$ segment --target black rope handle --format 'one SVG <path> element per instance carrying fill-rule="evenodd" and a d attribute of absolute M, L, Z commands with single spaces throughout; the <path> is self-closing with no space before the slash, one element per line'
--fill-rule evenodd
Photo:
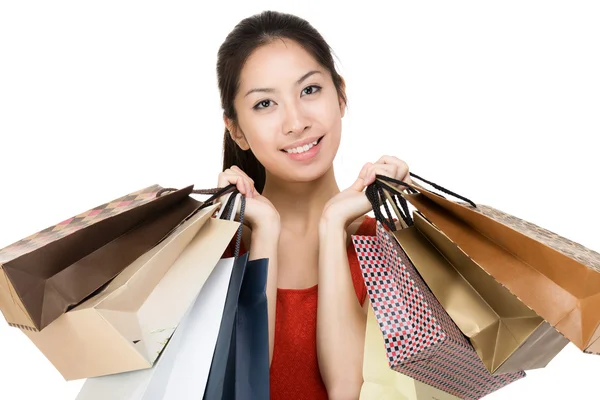
<path fill-rule="evenodd" d="M 375 182 L 366 188 L 365 193 L 367 198 L 371 204 L 376 220 L 381 222 L 387 226 L 391 230 L 395 230 L 393 219 L 389 213 L 387 218 L 382 214 L 381 208 L 382 202 L 380 198 L 380 194 L 377 188 L 377 184 Z"/>
<path fill-rule="evenodd" d="M 233 211 L 233 207 L 235 200 L 236 197 L 239 192 L 237 190 L 233 192 L 232 192 L 227 201 L 225 205 L 223 205 L 223 211 L 221 214 L 221 219 L 230 219 Z"/>
<path fill-rule="evenodd" d="M 242 194 L 241 198 L 240 217 L 240 225 L 237 232 L 235 245 L 234 256 L 236 260 L 239 256 L 242 238 L 243 227 L 245 208 L 246 198 Z"/>
<path fill-rule="evenodd" d="M 407 202 L 405 198 L 394 193 L 391 193 L 391 197 L 397 209 L 407 226 L 412 226 L 414 223 L 410 215 L 410 211 L 408 207 Z"/>
<path fill-rule="evenodd" d="M 229 193 L 232 193 L 224 207 L 225 209 L 221 215 L 221 219 L 227 219 L 231 218 L 231 214 L 236 211 L 232 209 L 236 196 L 239 192 L 235 184 L 231 184 L 223 188 L 201 189 L 196 189 L 192 191 L 192 194 L 208 194 L 213 195 L 200 204 L 199 210 L 213 203 L 217 199 Z M 236 233 L 236 238 L 234 254 L 235 259 L 239 258 L 239 253 L 241 246 L 246 199 L 242 194 L 241 198 L 240 217 L 240 225 Z M 156 197 L 160 197 L 162 194 L 175 191 L 179 189 L 171 188 L 164 188 L 157 192 Z"/>
<path fill-rule="evenodd" d="M 240 218 L 239 220 L 240 224 L 236 233 L 236 237 L 234 254 L 234 258 L 238 259 L 241 246 L 242 237 L 245 211 L 246 200 L 245 196 L 241 195 Z M 235 190 L 231 195 L 225 205 L 225 209 L 221 215 L 221 219 L 230 219 L 233 212 L 234 214 L 237 210 L 234 209 L 235 199 L 240 192 Z"/>
<path fill-rule="evenodd" d="M 474 202 L 467 198 L 449 190 L 437 184 L 427 180 L 411 172 L 410 175 L 411 177 L 421 181 L 425 183 L 442 192 L 452 196 L 466 202 L 472 206 L 472 207 L 477 208 L 477 206 Z"/>
<path fill-rule="evenodd" d="M 365 193 L 372 206 L 376 219 L 386 225 L 391 230 L 395 232 L 396 228 L 393 216 L 387 204 L 387 200 L 385 197 L 385 192 L 389 193 L 400 215 L 397 216 L 402 219 L 408 227 L 414 224 L 410 214 L 406 200 L 399 191 L 376 180 L 366 188 Z M 405 183 L 397 180 L 398 184 L 403 185 L 408 188 L 410 187 Z M 387 217 L 382 213 L 381 209 L 382 205 L 384 207 Z"/>

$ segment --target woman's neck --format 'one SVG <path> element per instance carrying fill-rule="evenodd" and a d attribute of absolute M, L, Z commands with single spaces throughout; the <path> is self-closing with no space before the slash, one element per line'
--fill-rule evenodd
<path fill-rule="evenodd" d="M 331 198 L 340 192 L 340 190 L 335 179 L 333 167 L 331 167 L 323 176 L 314 181 L 294 183 L 283 182 L 273 177 L 267 177 L 265 187 L 262 193 L 266 198 L 270 200 L 280 215 L 282 226 L 287 227 L 299 232 L 303 232 L 312 231 L 317 228 L 325 205 Z"/>

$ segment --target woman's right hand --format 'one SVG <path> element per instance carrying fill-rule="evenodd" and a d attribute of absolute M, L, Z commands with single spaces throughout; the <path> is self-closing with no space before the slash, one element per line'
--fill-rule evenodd
<path fill-rule="evenodd" d="M 220 173 L 218 180 L 218 187 L 220 188 L 228 186 L 232 184 L 236 186 L 237 190 L 246 198 L 246 202 L 244 216 L 244 220 L 252 231 L 267 229 L 271 229 L 278 226 L 280 221 L 279 214 L 270 201 L 255 189 L 253 180 L 237 166 L 232 167 Z M 225 205 L 226 199 L 222 197 L 217 200 L 222 203 L 221 207 Z"/>

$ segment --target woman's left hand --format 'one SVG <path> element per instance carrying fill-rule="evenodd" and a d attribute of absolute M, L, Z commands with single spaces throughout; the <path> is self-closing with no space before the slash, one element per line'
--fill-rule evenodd
<path fill-rule="evenodd" d="M 341 225 L 344 229 L 355 220 L 361 216 L 371 211 L 372 207 L 364 192 L 365 188 L 376 180 L 376 175 L 382 175 L 411 184 L 409 169 L 408 165 L 404 161 L 392 156 L 383 156 L 375 163 L 368 163 L 364 165 L 357 179 L 350 187 L 336 195 L 325 205 L 322 216 L 322 222 L 332 224 Z M 405 187 L 399 187 L 402 191 Z"/>

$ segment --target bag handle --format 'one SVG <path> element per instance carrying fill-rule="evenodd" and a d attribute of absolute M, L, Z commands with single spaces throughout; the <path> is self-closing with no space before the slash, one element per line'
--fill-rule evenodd
<path fill-rule="evenodd" d="M 203 208 L 204 207 L 212 203 L 217 199 L 229 193 L 236 191 L 236 185 L 231 184 L 222 188 L 198 189 L 192 190 L 191 194 L 196 194 L 213 195 L 203 202 L 201 202 Z M 179 189 L 173 188 L 164 188 L 156 193 L 156 197 L 159 197 L 165 193 L 176 191 Z"/>
<path fill-rule="evenodd" d="M 243 229 L 245 207 L 246 197 L 236 190 L 235 193 L 230 194 L 228 200 L 226 204 L 221 210 L 227 210 L 221 213 L 217 218 L 222 219 L 227 219 L 233 221 L 239 212 L 240 218 L 240 225 L 236 233 L 236 239 L 234 253 L 234 258 L 237 259 L 239 255 L 241 244 Z"/>
<path fill-rule="evenodd" d="M 366 188 L 365 194 L 372 206 L 376 219 L 387 226 L 392 231 L 396 230 L 395 223 L 387 204 L 388 200 L 403 228 L 413 225 L 413 223 L 406 200 L 397 189 L 378 180 L 376 180 Z M 399 184 L 411 188 L 405 182 L 397 181 Z M 388 218 L 381 211 L 382 206 L 384 207 Z"/>
<path fill-rule="evenodd" d="M 467 198 L 445 188 L 437 184 L 427 180 L 411 172 L 410 174 L 411 178 L 422 181 L 440 191 L 444 193 L 459 199 L 469 204 L 475 208 L 477 208 L 477 206 L 474 202 Z M 419 189 L 416 189 L 412 186 L 405 183 L 389 177 L 381 175 L 376 175 L 376 178 L 385 181 L 396 184 L 399 184 L 407 187 L 409 192 L 413 193 L 417 193 Z M 439 194 L 429 190 L 430 192 L 439 196 L 445 198 Z"/>
<path fill-rule="evenodd" d="M 396 215 L 404 228 L 414 224 L 409 212 L 407 201 L 403 194 L 400 190 L 393 186 L 384 182 L 392 183 L 403 187 L 409 193 L 418 193 L 418 189 L 414 186 L 402 181 L 382 175 L 376 175 L 376 179 L 372 184 L 367 187 L 366 192 L 367 197 L 371 203 L 377 220 L 385 224 L 391 230 L 395 230 L 395 225 L 386 201 L 382 200 L 384 196 L 392 206 Z M 416 174 L 410 173 L 410 176 L 422 181 L 445 193 L 464 201 L 477 208 L 476 204 L 472 201 L 441 186 L 422 178 Z M 383 204 L 387 214 L 387 219 L 383 214 L 380 209 Z M 430 192 L 443 198 L 440 194 L 430 191 Z"/>
<path fill-rule="evenodd" d="M 238 205 L 239 203 L 240 225 L 236 234 L 236 238 L 234 256 L 235 260 L 239 257 L 239 253 L 241 245 L 245 207 L 245 197 L 239 192 L 234 184 L 231 184 L 222 188 L 200 189 L 196 189 L 192 191 L 192 194 L 208 194 L 213 195 L 200 204 L 202 205 L 197 209 L 199 210 L 211 204 L 216 200 L 225 195 L 229 195 L 226 203 L 219 211 L 217 218 L 222 219 L 234 219 L 237 213 Z M 171 188 L 164 188 L 157 192 L 156 197 L 160 197 L 162 194 L 176 191 L 179 189 Z M 236 209 L 236 213 L 232 211 Z"/>

